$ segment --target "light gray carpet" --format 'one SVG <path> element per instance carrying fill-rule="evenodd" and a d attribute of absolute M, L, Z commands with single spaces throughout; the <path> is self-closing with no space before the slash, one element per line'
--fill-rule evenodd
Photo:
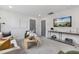
<path fill-rule="evenodd" d="M 66 51 L 64 52 L 71 50 L 79 50 L 79 48 L 76 48 L 72 46 L 59 42 L 53 40 L 47 39 L 43 37 L 41 37 L 41 45 L 38 47 L 36 47 L 36 46 L 29 49 L 23 49 L 22 45 L 23 41 L 24 40 L 21 40 L 17 41 L 19 46 L 22 48 L 19 50 L 14 51 L 7 53 L 10 54 L 56 54 L 61 50 Z"/>

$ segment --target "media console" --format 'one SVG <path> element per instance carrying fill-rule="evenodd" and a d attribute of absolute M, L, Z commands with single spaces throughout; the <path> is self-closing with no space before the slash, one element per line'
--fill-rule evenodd
<path fill-rule="evenodd" d="M 60 31 L 51 30 L 47 32 L 51 33 L 50 34 L 50 37 L 52 33 L 58 33 L 59 35 L 59 39 L 55 40 L 61 42 L 66 43 L 66 42 L 62 40 L 62 35 L 66 34 L 71 35 L 75 35 L 79 36 L 79 33 L 68 32 L 64 32 Z M 68 41 L 71 42 L 73 40 L 70 38 L 68 39 L 66 36 L 67 39 L 64 40 L 68 40 L 67 42 L 68 44 Z M 71 44 L 69 45 L 73 45 L 75 44 Z M 71 40 L 71 41 L 70 41 L 70 40 Z"/>
<path fill-rule="evenodd" d="M 57 31 L 56 31 L 51 30 L 47 32 L 50 32 L 51 35 L 51 32 L 57 33 L 66 34 L 75 35 L 79 35 L 79 33 L 67 32 Z"/>

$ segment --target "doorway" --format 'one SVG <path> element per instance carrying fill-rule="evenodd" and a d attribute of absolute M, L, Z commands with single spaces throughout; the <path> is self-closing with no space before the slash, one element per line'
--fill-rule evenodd
<path fill-rule="evenodd" d="M 41 36 L 46 36 L 46 22 L 47 21 L 43 20 L 41 22 Z"/>
<path fill-rule="evenodd" d="M 35 34 L 36 32 L 36 21 L 32 19 L 30 19 L 30 30 L 34 32 Z"/>

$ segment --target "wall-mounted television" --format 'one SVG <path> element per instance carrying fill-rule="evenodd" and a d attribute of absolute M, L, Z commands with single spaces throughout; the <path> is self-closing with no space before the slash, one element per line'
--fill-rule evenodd
<path fill-rule="evenodd" d="M 70 16 L 66 16 L 62 17 L 53 19 L 53 23 L 54 27 L 71 27 L 72 25 L 72 17 Z"/>

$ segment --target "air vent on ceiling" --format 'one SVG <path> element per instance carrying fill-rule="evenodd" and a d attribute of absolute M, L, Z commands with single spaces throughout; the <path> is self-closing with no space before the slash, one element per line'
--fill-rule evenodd
<path fill-rule="evenodd" d="M 54 14 L 54 12 L 49 12 L 48 15 L 50 15 Z"/>

